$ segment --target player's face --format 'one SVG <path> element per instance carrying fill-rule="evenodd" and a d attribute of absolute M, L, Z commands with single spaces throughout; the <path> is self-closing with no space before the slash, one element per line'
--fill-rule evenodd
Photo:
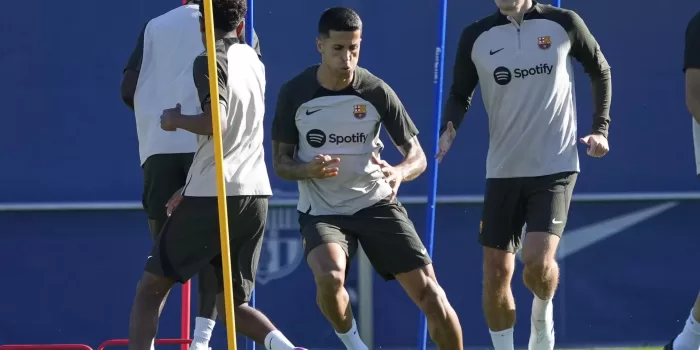
<path fill-rule="evenodd" d="M 521 7 L 526 0 L 494 0 L 497 6 L 500 10 L 508 11 L 512 11 L 517 9 L 517 8 Z"/>
<path fill-rule="evenodd" d="M 361 38 L 361 30 L 351 32 L 349 31 L 330 31 L 329 36 L 317 39 L 317 48 L 322 56 L 322 62 L 340 75 L 350 75 L 356 69 L 359 58 Z"/>

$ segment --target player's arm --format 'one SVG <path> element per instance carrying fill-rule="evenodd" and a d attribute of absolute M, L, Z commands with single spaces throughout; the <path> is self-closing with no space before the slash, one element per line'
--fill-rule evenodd
<path fill-rule="evenodd" d="M 276 174 L 283 179 L 293 181 L 305 180 L 310 178 L 307 169 L 307 163 L 298 162 L 294 160 L 294 156 L 299 140 L 299 135 L 295 118 L 296 111 L 291 102 L 290 92 L 288 87 L 285 83 L 280 89 L 274 117 L 272 125 L 273 165 Z"/>
<path fill-rule="evenodd" d="M 689 111 L 698 123 L 700 123 L 700 13 L 690 22 L 686 30 L 684 57 L 685 82 L 686 90 L 686 104 Z"/>
<path fill-rule="evenodd" d="M 120 86 L 121 99 L 130 109 L 134 110 L 134 99 L 135 93 L 143 58 L 144 40 L 147 23 L 141 31 L 135 48 L 130 57 L 124 70 L 122 80 Z"/>
<path fill-rule="evenodd" d="M 202 55 L 196 58 L 193 65 L 193 76 L 196 89 L 197 89 L 203 113 L 194 116 L 186 115 L 176 115 L 173 121 L 176 128 L 180 128 L 199 135 L 212 135 L 213 130 L 212 125 L 211 102 L 210 85 L 207 56 Z M 227 74 L 227 70 L 224 66 L 224 63 L 217 59 L 217 77 L 218 79 L 220 122 L 222 134 L 226 131 L 227 125 L 228 88 L 226 82 L 228 81 Z"/>
<path fill-rule="evenodd" d="M 458 46 L 457 53 L 453 68 L 453 80 L 448 98 L 443 112 L 440 133 L 441 135 L 445 132 L 448 122 L 452 122 L 455 129 L 459 128 L 469 108 L 479 80 L 477 71 L 471 56 L 471 52 L 475 41 L 479 34 L 475 25 L 468 27 L 462 32 Z"/>
<path fill-rule="evenodd" d="M 404 158 L 402 162 L 393 168 L 402 174 L 403 181 L 410 181 L 416 178 L 425 171 L 427 164 L 426 156 L 418 140 L 418 130 L 396 94 L 387 84 L 382 84 L 383 99 L 385 102 L 383 107 L 382 122 L 393 142 Z"/>
<path fill-rule="evenodd" d="M 594 103 L 594 113 L 591 134 L 598 134 L 607 138 L 609 129 L 610 119 L 610 109 L 612 93 L 611 80 L 611 72 L 609 64 L 602 53 L 599 45 L 582 19 L 574 11 L 566 11 L 568 17 L 566 21 L 567 29 L 571 42 L 571 55 L 578 61 L 579 61 L 590 78 L 591 82 L 592 95 Z"/>

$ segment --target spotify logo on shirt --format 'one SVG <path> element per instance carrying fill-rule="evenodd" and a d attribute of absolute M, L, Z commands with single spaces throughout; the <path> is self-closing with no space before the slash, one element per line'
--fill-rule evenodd
<path fill-rule="evenodd" d="M 506 67 L 501 66 L 497 68 L 496 68 L 493 74 L 495 79 L 496 83 L 503 86 L 509 84 L 512 79 L 512 74 L 510 70 Z"/>
<path fill-rule="evenodd" d="M 311 147 L 318 148 L 322 147 L 326 142 L 326 134 L 321 130 L 317 129 L 313 129 L 309 131 L 308 131 L 306 135 L 306 139 L 308 143 Z"/>

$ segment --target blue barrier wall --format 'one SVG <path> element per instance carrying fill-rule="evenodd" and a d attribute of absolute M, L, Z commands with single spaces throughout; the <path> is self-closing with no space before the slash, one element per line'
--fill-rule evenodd
<path fill-rule="evenodd" d="M 558 347 L 593 344 L 661 344 L 682 328 L 699 286 L 694 279 L 696 255 L 697 226 L 687 218 L 697 216 L 700 203 L 660 203 L 614 204 L 574 203 L 559 258 L 563 278 L 555 303 Z M 133 294 L 150 246 L 143 215 L 137 212 L 87 213 L 0 213 L 2 233 L 0 276 L 4 276 L 0 296 L 0 343 L 79 342 L 96 346 L 105 339 L 125 337 Z M 270 224 L 261 261 L 257 295 L 258 305 L 295 343 L 314 348 L 340 348 L 341 344 L 315 305 L 315 289 L 310 271 L 300 258 L 303 254 L 292 208 L 274 208 L 270 215 Z M 477 243 L 480 205 L 443 205 L 438 208 L 435 259 L 436 272 L 461 320 L 467 345 L 485 348 L 491 342 L 481 314 L 481 250 Z M 415 348 L 418 312 L 396 282 L 385 283 L 375 274 L 374 299 L 375 348 Z M 523 286 L 518 271 L 513 282 L 519 321 L 515 337 L 519 345 L 526 346 L 529 333 L 528 320 L 532 295 Z M 179 330 L 179 287 L 171 296 L 162 318 L 160 333 L 161 337 L 177 337 Z M 408 210 L 418 228 L 424 227 L 424 206 L 408 205 Z M 225 348 L 225 329 L 218 326 L 212 345 L 216 349 Z M 356 294 L 356 270 L 354 266 L 348 284 L 351 294 Z"/>
<path fill-rule="evenodd" d="M 0 79 L 4 136 L 0 140 L 0 202 L 139 200 L 142 186 L 133 116 L 118 98 L 122 70 L 144 22 L 178 4 L 178 0 L 143 1 L 139 0 L 101 1 L 76 0 L 71 2 L 7 2 L 3 22 Z M 691 220 L 698 211 L 698 204 L 573 204 L 562 260 L 563 278 L 556 306 L 557 340 L 561 345 L 662 343 L 681 328 L 699 286 L 685 277 L 692 276 L 698 228 Z M 94 213 L 0 213 L 0 343 L 83 342 L 94 346 L 106 339 L 124 337 L 134 288 L 149 246 L 144 214 L 137 212 Z M 582 170 L 575 192 L 698 191 L 692 152 L 691 121 L 685 108 L 681 65 L 685 24 L 699 8 L 695 0 L 680 0 L 660 7 L 656 1 L 629 2 L 602 0 L 564 0 L 564 6 L 576 10 L 586 21 L 613 68 L 611 153 L 603 159 L 588 159 L 581 148 Z M 424 145 L 428 145 L 432 119 L 432 72 L 437 11 L 432 2 L 348 0 L 332 2 L 356 8 L 366 23 L 361 64 L 392 84 L 418 125 Z M 480 206 L 439 206 L 435 255 L 437 273 L 462 320 L 468 345 L 485 346 L 490 342 L 480 311 L 480 251 L 475 239 Z M 280 84 L 319 59 L 313 42 L 318 15 L 331 3 L 320 0 L 293 1 L 268 0 L 256 4 L 256 29 L 260 37 L 268 76 L 267 106 L 271 116 Z M 311 274 L 291 247 L 284 257 L 263 256 L 258 296 L 261 307 L 295 341 L 310 347 L 340 346 L 316 309 Z M 485 114 L 478 94 L 454 148 L 440 167 L 440 194 L 482 194 L 488 132 Z M 418 315 L 395 283 L 376 282 L 375 345 L 385 347 L 414 345 Z M 449 7 L 446 65 L 447 88 L 459 33 L 464 26 L 494 10 L 491 1 L 452 1 Z M 580 136 L 587 131 L 592 111 L 588 79 L 577 65 Z M 266 244 L 299 245 L 293 221 L 276 218 Z M 530 295 L 516 282 L 516 296 L 520 302 L 516 343 L 526 344 Z M 165 310 L 161 335 L 176 336 L 179 311 L 172 305 Z M 404 195 L 425 195 L 427 175 L 401 187 Z M 423 206 L 408 206 L 417 227 L 423 229 Z M 276 190 L 296 191 L 296 185 L 271 176 Z M 212 345 L 224 348 L 224 331 L 219 327 Z M 398 152 L 387 150 L 389 160 L 398 160 Z M 303 317 L 293 310 L 302 306 Z"/>

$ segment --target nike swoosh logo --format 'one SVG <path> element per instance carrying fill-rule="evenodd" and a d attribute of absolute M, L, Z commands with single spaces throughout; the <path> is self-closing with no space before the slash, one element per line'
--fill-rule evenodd
<path fill-rule="evenodd" d="M 565 232 L 557 251 L 557 259 L 560 260 L 572 255 L 582 250 L 613 236 L 627 229 L 662 213 L 678 205 L 678 202 L 668 202 L 627 214 L 618 216 L 571 230 Z M 521 259 L 521 255 L 519 250 L 517 258 Z"/>
<path fill-rule="evenodd" d="M 306 115 L 310 115 L 322 110 L 323 109 L 318 109 L 316 110 L 308 110 L 306 111 Z"/>
<path fill-rule="evenodd" d="M 494 51 L 495 50 L 491 50 L 489 51 L 490 55 L 493 55 L 503 50 L 505 48 L 503 48 L 499 49 Z"/>

